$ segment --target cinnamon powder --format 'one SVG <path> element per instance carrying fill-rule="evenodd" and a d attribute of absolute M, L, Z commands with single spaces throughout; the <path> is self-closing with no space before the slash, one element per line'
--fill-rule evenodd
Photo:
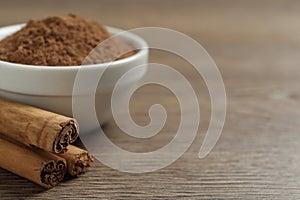
<path fill-rule="evenodd" d="M 40 20 L 30 20 L 24 28 L 0 41 L 0 60 L 16 63 L 44 66 L 70 66 L 81 65 L 84 60 L 88 55 L 97 45 L 111 36 L 109 32 L 101 25 L 96 21 L 84 18 L 74 14 L 69 14 L 64 16 L 58 16 L 50 17 Z M 119 59 L 127 57 L 135 53 L 130 45 L 117 38 L 115 38 L 98 50 L 96 56 L 84 63 L 87 64 L 92 64 L 108 62 L 116 60 L 116 56 Z M 120 52 L 124 52 L 126 51 L 130 52 L 120 56 Z"/>

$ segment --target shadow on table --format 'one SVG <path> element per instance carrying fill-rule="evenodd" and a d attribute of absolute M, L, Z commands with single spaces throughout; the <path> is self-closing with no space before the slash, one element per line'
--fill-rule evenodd
<path fill-rule="evenodd" d="M 1 199 L 7 197 L 22 197 L 22 198 L 26 197 L 30 197 L 43 192 L 47 190 L 23 178 L 5 170 L 0 168 L 0 195 Z"/>

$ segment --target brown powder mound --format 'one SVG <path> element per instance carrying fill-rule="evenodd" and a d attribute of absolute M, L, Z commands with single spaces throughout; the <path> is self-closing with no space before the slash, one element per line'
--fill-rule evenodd
<path fill-rule="evenodd" d="M 0 41 L 0 60 L 8 61 L 9 62 L 43 66 L 70 66 L 81 65 L 88 54 L 100 43 L 111 36 L 105 28 L 97 22 L 92 20 L 83 18 L 77 15 L 71 14 L 63 16 L 58 16 L 50 17 L 40 20 L 30 20 L 24 28 L 10 36 Z M 132 47 L 119 39 L 115 39 L 96 52 L 98 54 L 84 64 L 92 64 L 108 62 L 115 60 L 116 57 L 122 58 L 127 57 L 135 53 L 134 50 L 124 55 L 120 56 L 120 51 L 125 52 L 122 50 L 130 51 Z"/>

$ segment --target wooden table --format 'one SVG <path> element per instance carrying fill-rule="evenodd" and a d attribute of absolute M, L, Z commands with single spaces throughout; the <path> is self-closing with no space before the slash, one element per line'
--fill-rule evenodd
<path fill-rule="evenodd" d="M 178 0 L 130 1 L 68 1 L 52 0 L 47 1 L 31 0 L 26 2 L 13 0 L 1 2 L 0 25 L 7 25 L 26 21 L 30 18 L 37 18 L 69 12 L 73 12 L 96 19 L 105 24 L 127 29 L 146 26 L 155 26 L 171 28 L 187 34 L 203 45 L 215 61 L 223 77 L 227 94 L 227 117 L 221 137 L 214 149 L 206 158 L 199 160 L 197 155 L 210 119 L 210 102 L 206 87 L 189 64 L 174 56 L 155 51 L 151 55 L 151 60 L 167 64 L 178 70 L 188 78 L 196 91 L 200 103 L 201 113 L 201 122 L 197 137 L 192 145 L 182 157 L 170 166 L 155 172 L 142 174 L 130 174 L 111 169 L 97 161 L 88 173 L 77 179 L 71 179 L 50 190 L 44 190 L 38 186 L 0 168 L 0 199 L 84 199 L 88 198 L 111 199 L 182 199 L 295 199 L 300 198 L 300 146 L 299 142 L 300 98 L 300 71 L 299 67 L 300 39 L 300 2 L 295 0 L 213 1 L 182 1 Z M 113 142 L 125 149 L 139 152 L 152 151 L 165 145 L 171 140 L 178 127 L 180 113 L 176 99 L 168 90 L 157 86 L 147 86 L 137 91 L 131 103 L 131 114 L 138 124 L 145 125 L 149 120 L 147 113 L 150 106 L 156 102 L 165 106 L 169 116 L 166 126 L 159 134 L 148 141 L 134 139 L 122 134 L 112 121 L 104 127 Z"/>

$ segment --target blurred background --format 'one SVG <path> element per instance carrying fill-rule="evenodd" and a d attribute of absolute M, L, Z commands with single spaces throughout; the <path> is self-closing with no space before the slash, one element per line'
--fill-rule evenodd
<path fill-rule="evenodd" d="M 300 40 L 299 35 L 300 26 L 298 25 L 300 4 L 297 0 L 264 0 L 260 1 L 236 0 L 230 0 L 224 1 L 220 0 L 204 1 L 187 0 L 183 2 L 170 0 L 153 0 L 149 1 L 143 0 L 127 0 L 123 1 L 115 0 L 106 1 L 100 0 L 88 0 L 83 2 L 79 0 L 66 1 L 56 0 L 30 0 L 25 2 L 21 0 L 1 1 L 0 24 L 1 26 L 19 23 L 23 23 L 33 18 L 41 18 L 53 15 L 59 15 L 69 13 L 76 13 L 80 15 L 94 19 L 105 25 L 113 26 L 125 29 L 147 26 L 154 26 L 175 29 L 188 35 L 200 42 L 211 55 L 216 62 L 224 76 L 228 76 L 223 68 L 232 68 L 229 76 L 233 76 L 234 72 L 240 76 L 244 74 L 267 78 L 273 75 L 279 79 L 288 74 L 289 76 L 294 74 L 288 66 L 293 65 L 292 60 L 296 60 Z M 278 68 L 286 69 L 277 73 Z M 243 59 L 244 62 L 237 64 L 235 64 Z M 243 76 L 245 80 L 251 76 Z M 257 70 L 252 70 L 255 65 Z"/>

